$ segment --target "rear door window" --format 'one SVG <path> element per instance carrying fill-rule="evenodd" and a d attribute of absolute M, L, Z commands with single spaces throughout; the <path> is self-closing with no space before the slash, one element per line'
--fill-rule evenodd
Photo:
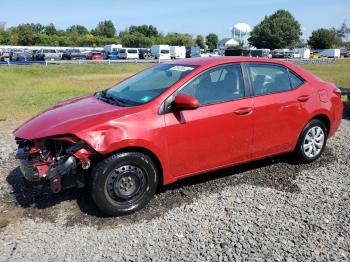
<path fill-rule="evenodd" d="M 254 95 L 261 95 L 280 92 L 291 90 L 291 83 L 289 77 L 289 72 L 285 67 L 277 65 L 272 64 L 254 63 L 250 63 L 248 66 L 249 73 L 252 81 Z"/>

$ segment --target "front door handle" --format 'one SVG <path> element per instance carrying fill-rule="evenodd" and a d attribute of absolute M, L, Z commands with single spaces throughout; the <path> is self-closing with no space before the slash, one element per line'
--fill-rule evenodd
<path fill-rule="evenodd" d="M 303 102 L 305 102 L 309 100 L 310 98 L 310 96 L 308 95 L 303 95 L 299 97 L 298 96 L 298 101 Z"/>
<path fill-rule="evenodd" d="M 243 107 L 245 108 L 241 108 L 234 111 L 235 114 L 238 115 L 246 115 L 250 114 L 253 110 L 253 108 L 251 107 Z"/>

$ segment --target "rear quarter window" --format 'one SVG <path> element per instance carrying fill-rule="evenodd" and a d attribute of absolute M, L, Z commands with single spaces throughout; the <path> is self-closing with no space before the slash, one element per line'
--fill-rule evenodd
<path fill-rule="evenodd" d="M 304 83 L 304 80 L 299 76 L 293 72 L 289 70 L 289 74 L 291 85 L 292 88 L 294 89 L 300 86 Z"/>

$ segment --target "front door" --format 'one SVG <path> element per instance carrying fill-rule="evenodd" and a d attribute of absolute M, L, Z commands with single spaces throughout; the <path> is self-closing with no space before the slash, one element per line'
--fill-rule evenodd
<path fill-rule="evenodd" d="M 250 159 L 253 131 L 252 111 L 253 112 L 252 98 L 245 97 L 245 90 L 241 67 L 239 63 L 214 67 L 204 72 L 192 80 L 185 86 L 178 91 L 178 93 L 190 95 L 198 99 L 200 106 L 198 109 L 166 113 L 165 118 L 168 149 L 169 163 L 172 176 L 177 177 L 189 175 L 195 173 L 203 172 L 235 163 L 246 161 Z"/>

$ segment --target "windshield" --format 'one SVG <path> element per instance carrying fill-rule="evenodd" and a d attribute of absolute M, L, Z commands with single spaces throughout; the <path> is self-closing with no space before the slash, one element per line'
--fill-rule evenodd
<path fill-rule="evenodd" d="M 168 64 L 162 64 L 146 70 L 120 83 L 109 89 L 96 94 L 97 98 L 109 103 L 121 106 L 131 106 L 140 105 L 149 102 L 160 95 L 175 83 L 184 77 L 196 68 L 195 66 Z"/>

